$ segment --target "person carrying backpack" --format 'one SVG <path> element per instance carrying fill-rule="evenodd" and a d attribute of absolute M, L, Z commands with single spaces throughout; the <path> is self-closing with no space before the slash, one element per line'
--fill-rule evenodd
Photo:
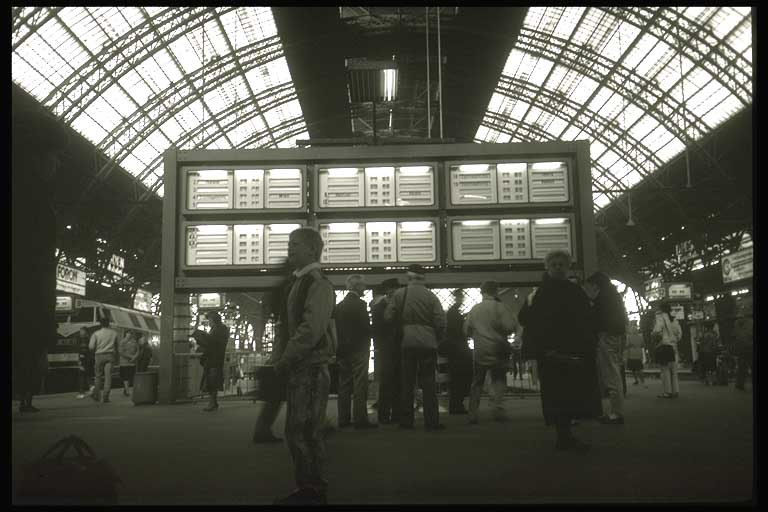
<path fill-rule="evenodd" d="M 679 398 L 679 385 L 677 367 L 677 344 L 682 337 L 682 330 L 679 324 L 671 315 L 671 306 L 666 303 L 660 305 L 652 335 L 661 337 L 655 349 L 655 359 L 660 368 L 663 393 L 657 398 Z"/>

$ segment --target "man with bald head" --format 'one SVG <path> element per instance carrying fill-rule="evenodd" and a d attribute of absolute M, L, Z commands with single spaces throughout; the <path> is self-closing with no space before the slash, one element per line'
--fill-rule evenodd
<path fill-rule="evenodd" d="M 339 367 L 338 413 L 339 428 L 343 428 L 351 425 L 350 416 L 350 405 L 353 409 L 352 418 L 356 429 L 376 428 L 378 425 L 369 421 L 367 412 L 368 374 L 370 351 L 370 342 L 372 333 L 369 316 L 366 305 L 362 298 L 366 286 L 362 276 L 355 274 L 346 278 L 347 295 L 336 307 L 335 314 L 338 338 L 337 360 Z M 355 397 L 352 405 L 352 396 Z"/>

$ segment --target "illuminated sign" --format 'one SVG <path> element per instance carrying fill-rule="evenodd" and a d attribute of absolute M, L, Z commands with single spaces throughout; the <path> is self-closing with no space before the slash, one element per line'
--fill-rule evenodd
<path fill-rule="evenodd" d="M 655 278 L 650 280 L 649 280 L 644 283 L 644 291 L 645 299 L 650 302 L 661 300 L 665 298 L 665 291 L 662 280 L 661 278 Z"/>
<path fill-rule="evenodd" d="M 73 297 L 69 296 L 57 296 L 56 301 L 55 312 L 60 313 L 67 313 L 74 312 L 74 302 Z"/>
<path fill-rule="evenodd" d="M 86 272 L 72 268 L 64 265 L 58 264 L 57 267 L 57 277 L 56 290 L 77 295 L 85 296 L 86 292 Z"/>
<path fill-rule="evenodd" d="M 203 293 L 198 296 L 198 309 L 217 309 L 221 308 L 223 303 L 223 299 L 222 294 L 216 293 Z"/>
<path fill-rule="evenodd" d="M 151 312 L 151 306 L 153 295 L 152 293 L 146 290 L 141 289 L 137 289 L 134 300 L 133 308 L 142 311 Z"/>
<path fill-rule="evenodd" d="M 121 256 L 113 254 L 108 264 L 108 269 L 109 271 L 121 276 L 124 276 L 124 258 Z"/>
<path fill-rule="evenodd" d="M 692 285 L 689 283 L 667 283 L 667 297 L 671 299 L 692 299 Z"/>
<path fill-rule="evenodd" d="M 723 282 L 728 283 L 738 281 L 742 279 L 751 278 L 753 275 L 753 248 L 751 247 L 722 257 L 721 264 L 723 276 Z"/>
<path fill-rule="evenodd" d="M 676 319 L 679 320 L 684 320 L 685 318 L 684 307 L 683 305 L 672 305 L 670 306 L 671 310 L 671 316 Z"/>

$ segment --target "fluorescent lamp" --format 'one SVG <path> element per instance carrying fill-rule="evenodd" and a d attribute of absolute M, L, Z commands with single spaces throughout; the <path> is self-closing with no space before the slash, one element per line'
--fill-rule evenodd
<path fill-rule="evenodd" d="M 424 175 L 428 174 L 431 170 L 431 166 L 411 166 L 407 167 L 400 167 L 399 171 L 401 175 Z"/>
<path fill-rule="evenodd" d="M 302 227 L 298 224 L 270 224 L 269 227 L 270 232 L 276 234 L 286 234 L 291 232 Z"/>
<path fill-rule="evenodd" d="M 257 234 L 255 233 L 262 234 L 264 226 L 261 224 L 245 224 L 241 225 L 235 225 L 234 230 L 236 234 Z"/>
<path fill-rule="evenodd" d="M 547 218 L 543 219 L 538 219 L 534 220 L 535 224 L 539 225 L 556 224 L 562 224 L 567 222 L 567 219 L 563 218 Z"/>
<path fill-rule="evenodd" d="M 394 232 L 396 223 L 394 222 L 367 222 L 366 225 L 366 231 L 370 232 L 373 231 L 387 231 Z"/>
<path fill-rule="evenodd" d="M 529 224 L 530 221 L 527 219 L 504 219 L 500 220 L 501 224 Z"/>
<path fill-rule="evenodd" d="M 262 178 L 264 173 L 264 169 L 235 169 L 235 177 L 238 179 L 243 179 L 248 178 L 252 179 L 257 178 Z"/>
<path fill-rule="evenodd" d="M 326 170 L 329 176 L 330 177 L 334 177 L 338 178 L 345 177 L 356 177 L 360 169 L 356 168 L 330 168 Z"/>
<path fill-rule="evenodd" d="M 327 225 L 330 232 L 354 232 L 358 231 L 359 227 L 359 223 L 331 223 Z"/>
<path fill-rule="evenodd" d="M 487 164 L 464 164 L 459 166 L 459 172 L 463 174 L 476 174 L 483 173 L 488 171 L 489 165 Z"/>
<path fill-rule="evenodd" d="M 433 223 L 428 221 L 424 221 L 420 222 L 401 222 L 400 224 L 401 230 L 406 231 L 423 231 L 432 229 Z"/>
<path fill-rule="evenodd" d="M 384 86 L 384 101 L 393 101 L 396 95 L 397 77 L 397 69 L 383 69 L 382 71 Z"/>
<path fill-rule="evenodd" d="M 227 179 L 228 175 L 228 170 L 201 170 L 197 171 L 200 179 L 211 180 L 218 180 Z"/>
<path fill-rule="evenodd" d="M 394 167 L 365 167 L 365 171 L 367 175 L 379 177 L 386 176 L 392 176 L 394 173 Z"/>
<path fill-rule="evenodd" d="M 540 162 L 536 163 L 533 163 L 532 168 L 535 170 L 551 170 L 558 169 L 565 166 L 565 162 Z"/>
<path fill-rule="evenodd" d="M 232 227 L 228 225 L 197 225 L 192 227 L 196 228 L 200 234 L 211 235 L 220 234 L 224 234 Z"/>
<path fill-rule="evenodd" d="M 497 164 L 497 168 L 499 171 L 510 172 L 516 172 L 525 171 L 528 165 L 524 162 L 520 163 L 501 163 Z"/>
<path fill-rule="evenodd" d="M 287 168 L 285 169 L 271 169 L 268 171 L 271 178 L 299 178 L 301 173 L 300 174 L 300 169 L 291 169 Z"/>
<path fill-rule="evenodd" d="M 460 221 L 461 224 L 465 226 L 486 226 L 491 225 L 492 221 L 490 220 L 467 220 L 463 221 Z"/>

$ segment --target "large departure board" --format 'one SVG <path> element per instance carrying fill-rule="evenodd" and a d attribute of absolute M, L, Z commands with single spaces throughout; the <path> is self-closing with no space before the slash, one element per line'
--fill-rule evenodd
<path fill-rule="evenodd" d="M 336 264 L 356 264 L 363 263 L 376 264 L 399 263 L 435 263 L 437 256 L 437 224 L 435 220 L 406 221 L 402 222 L 383 220 L 360 222 L 335 221 L 319 224 L 319 231 L 324 242 L 321 263 Z"/>

